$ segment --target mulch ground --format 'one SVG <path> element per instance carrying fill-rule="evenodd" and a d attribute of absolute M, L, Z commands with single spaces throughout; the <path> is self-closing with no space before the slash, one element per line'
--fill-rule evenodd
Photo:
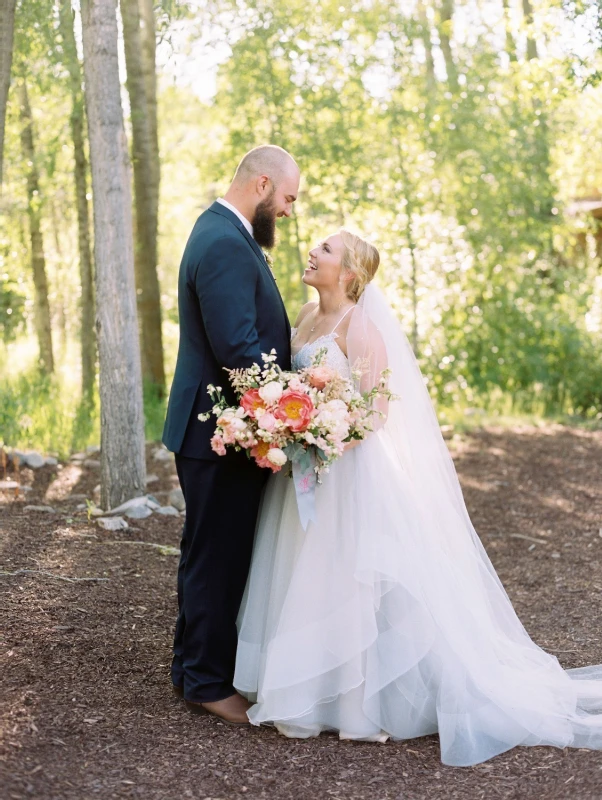
<path fill-rule="evenodd" d="M 260 798 L 279 800 L 365 799 L 390 800 L 521 798 L 597 800 L 602 797 L 602 752 L 521 747 L 472 769 L 441 766 L 437 737 L 382 744 L 341 742 L 332 734 L 309 740 L 288 740 L 269 728 L 235 729 L 211 718 L 191 716 L 171 694 L 169 675 L 170 647 L 176 608 L 175 585 L 177 558 L 170 551 L 146 546 L 140 542 L 178 546 L 182 519 L 153 517 L 131 523 L 129 531 L 104 532 L 75 507 L 98 484 L 98 469 L 71 463 L 21 472 L 21 481 L 32 489 L 18 499 L 13 492 L 0 493 L 1 567 L 3 586 L 2 611 L 6 632 L 2 656 L 2 696 L 0 710 L 0 782 L 3 798 L 63 799 L 142 797 L 146 800 Z M 566 668 L 602 662 L 602 432 L 551 426 L 480 430 L 452 443 L 470 514 L 518 612 L 535 641 L 558 657 Z M 165 493 L 177 483 L 172 463 L 155 462 L 149 453 L 149 470 L 161 479 L 149 487 L 165 503 Z M 57 513 L 25 512 L 25 504 L 52 504 Z"/>

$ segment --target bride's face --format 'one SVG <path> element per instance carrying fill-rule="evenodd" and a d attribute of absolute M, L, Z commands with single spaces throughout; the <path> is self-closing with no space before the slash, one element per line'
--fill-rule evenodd
<path fill-rule="evenodd" d="M 336 287 L 340 282 L 344 247 L 340 234 L 334 234 L 325 239 L 309 252 L 308 265 L 302 277 L 303 282 L 317 289 L 328 289 Z"/>

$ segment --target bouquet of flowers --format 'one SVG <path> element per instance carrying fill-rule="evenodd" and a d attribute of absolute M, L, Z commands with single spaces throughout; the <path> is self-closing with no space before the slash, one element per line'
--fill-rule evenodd
<path fill-rule="evenodd" d="M 260 465 L 278 473 L 286 464 L 291 464 L 300 513 L 304 528 L 313 516 L 315 488 L 321 474 L 327 472 L 332 463 L 343 454 L 346 442 L 363 439 L 372 429 L 372 417 L 380 412 L 374 407 L 377 396 L 393 397 L 387 388 L 388 370 L 382 373 L 376 386 L 368 392 L 357 392 L 353 383 L 324 364 L 326 349 L 317 352 L 311 366 L 298 372 L 283 371 L 276 363 L 275 351 L 263 356 L 263 367 L 257 364 L 247 369 L 228 370 L 231 384 L 239 400 L 238 406 L 229 406 L 220 386 L 207 386 L 214 403 L 212 412 L 198 416 L 204 422 L 214 413 L 218 421 L 211 442 L 212 449 L 220 455 L 225 455 L 228 447 L 244 451 Z M 352 377 L 360 377 L 362 370 L 361 363 Z"/>
<path fill-rule="evenodd" d="M 321 475 L 341 455 L 347 442 L 363 439 L 372 428 L 371 417 L 379 413 L 373 406 L 377 396 L 392 397 L 387 389 L 388 371 L 383 372 L 377 385 L 370 392 L 360 393 L 354 387 L 352 381 L 344 378 L 323 363 L 326 351 L 322 350 L 317 353 L 311 366 L 299 372 L 285 372 L 275 363 L 277 354 L 263 355 L 264 366 L 254 365 L 248 369 L 227 370 L 240 405 L 234 407 L 228 406 L 220 387 L 209 385 L 208 390 L 214 402 L 212 413 L 217 417 L 217 426 L 211 441 L 212 449 L 220 455 L 225 455 L 227 447 L 245 451 L 261 466 L 276 472 L 289 462 L 302 461 L 304 456 L 314 457 L 316 474 Z M 211 416 L 209 412 L 198 417 L 205 422 Z"/>

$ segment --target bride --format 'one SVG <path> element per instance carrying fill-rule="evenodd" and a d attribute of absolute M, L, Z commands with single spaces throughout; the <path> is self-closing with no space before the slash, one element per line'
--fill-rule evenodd
<path fill-rule="evenodd" d="M 293 482 L 280 472 L 269 479 L 259 518 L 251 569 L 238 620 L 239 636 L 234 686 L 253 704 L 248 713 L 251 724 L 272 723 L 286 737 L 311 737 L 325 730 L 338 731 L 340 738 L 383 742 L 439 733 L 442 762 L 456 766 L 477 764 L 517 745 L 545 745 L 602 748 L 602 666 L 564 671 L 555 657 L 544 652 L 527 636 L 469 519 L 454 467 L 443 440 L 413 352 L 383 294 L 371 283 L 380 262 L 376 248 L 343 229 L 311 250 L 303 281 L 318 290 L 320 302 L 304 305 L 292 334 L 293 369 L 307 367 L 319 349 L 327 349 L 327 364 L 350 378 L 354 364 L 362 364 L 361 390 L 370 389 L 386 366 L 391 370 L 389 388 L 399 398 L 382 405 L 382 418 L 364 442 L 351 444 L 316 489 L 316 518 L 305 531 L 300 523 Z"/>

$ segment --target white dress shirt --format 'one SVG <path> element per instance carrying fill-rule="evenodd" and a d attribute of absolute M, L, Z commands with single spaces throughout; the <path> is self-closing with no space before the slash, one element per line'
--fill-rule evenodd
<path fill-rule="evenodd" d="M 253 237 L 253 227 L 250 221 L 236 208 L 229 202 L 222 198 L 217 198 L 217 202 L 221 204 L 227 208 L 239 218 L 245 227 L 249 234 Z"/>

